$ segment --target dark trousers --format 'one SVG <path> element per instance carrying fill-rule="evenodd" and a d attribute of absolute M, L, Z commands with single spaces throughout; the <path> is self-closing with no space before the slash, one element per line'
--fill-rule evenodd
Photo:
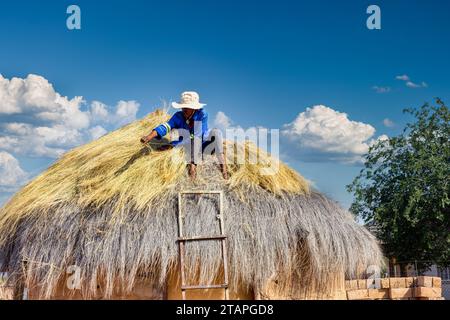
<path fill-rule="evenodd" d="M 202 141 L 201 148 L 201 157 L 195 156 L 198 149 L 196 145 L 196 139 L 191 139 L 191 163 L 196 164 L 203 159 L 203 156 L 208 155 L 216 154 L 220 162 L 224 161 L 223 160 L 223 139 L 222 132 L 218 129 L 211 129 L 207 137 Z"/>

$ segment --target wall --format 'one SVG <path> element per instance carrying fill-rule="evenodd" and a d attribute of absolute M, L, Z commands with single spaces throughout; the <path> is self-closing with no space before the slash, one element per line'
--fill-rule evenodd
<path fill-rule="evenodd" d="M 269 282 L 263 290 L 255 296 L 252 292 L 243 289 L 235 290 L 230 290 L 230 298 L 238 300 L 242 299 L 249 300 L 256 298 L 273 300 L 282 299 L 296 300 L 311 299 L 365 300 L 443 300 L 442 293 L 442 280 L 438 277 L 420 276 L 418 277 L 400 277 L 382 278 L 375 281 L 371 279 L 346 280 L 345 282 L 337 279 L 336 291 L 328 293 L 315 293 L 311 292 L 306 295 L 285 295 L 277 289 L 276 282 Z M 132 293 L 123 293 L 117 292 L 109 299 L 125 300 L 181 299 L 181 292 L 178 278 L 171 278 L 165 291 L 157 290 L 144 280 L 137 282 Z M 98 295 L 91 297 L 83 296 L 80 290 L 69 290 L 61 285 L 54 294 L 52 299 L 70 300 L 93 299 L 101 300 L 105 299 L 100 290 Z M 206 290 L 188 291 L 187 298 L 192 300 L 203 299 L 223 300 L 224 296 L 224 289 L 215 289 L 213 290 Z M 4 299 L 9 300 L 13 299 L 13 288 L 0 286 L 0 300 Z M 32 288 L 28 290 L 28 299 L 38 299 L 38 288 Z"/>
<path fill-rule="evenodd" d="M 350 300 L 411 300 L 443 300 L 442 293 L 442 283 L 441 278 L 437 277 L 420 276 L 418 277 L 399 277 L 383 278 L 375 280 L 371 279 L 347 280 L 346 283 L 347 299 Z"/>

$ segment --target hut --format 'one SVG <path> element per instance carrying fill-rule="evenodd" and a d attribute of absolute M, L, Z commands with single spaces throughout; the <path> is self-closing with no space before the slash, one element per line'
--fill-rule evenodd
<path fill-rule="evenodd" d="M 225 181 L 218 169 L 215 156 L 207 156 L 199 167 L 196 180 L 192 181 L 187 175 L 182 147 L 164 151 L 143 147 L 137 139 L 170 116 L 159 109 L 144 118 L 70 151 L 18 192 L 0 211 L 0 234 L 1 270 L 9 273 L 8 284 L 20 291 L 27 289 L 29 299 L 181 299 L 181 291 L 178 216 L 180 192 L 192 190 L 213 190 L 223 193 L 222 204 L 216 194 L 186 194 L 182 201 L 184 236 L 216 235 L 221 231 L 217 219 L 220 205 L 223 209 L 227 267 L 225 271 L 221 253 L 221 241 L 190 241 L 185 243 L 184 269 L 186 285 L 221 283 L 226 275 L 230 299 L 332 299 L 345 298 L 344 279 L 358 277 L 368 266 L 381 265 L 382 256 L 376 240 L 364 227 L 356 223 L 352 215 L 332 200 L 310 188 L 306 180 L 292 169 L 249 143 L 225 142 L 230 178 Z M 187 290 L 187 299 L 224 299 L 224 290 L 211 288 L 207 290 Z M 262 174 L 260 170 L 276 163 L 278 170 L 270 175 Z M 247 155 L 243 163 L 234 160 L 239 149 Z M 257 156 L 258 164 L 247 162 L 249 156 Z"/>

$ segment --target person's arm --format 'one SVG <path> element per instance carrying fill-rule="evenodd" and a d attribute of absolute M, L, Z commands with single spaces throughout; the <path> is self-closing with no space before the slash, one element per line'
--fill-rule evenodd
<path fill-rule="evenodd" d="M 141 138 L 140 141 L 143 143 L 147 143 L 159 135 L 158 134 L 156 131 L 157 130 L 152 130 L 152 132 L 148 135 Z"/>
<path fill-rule="evenodd" d="M 162 124 L 153 129 L 151 133 L 148 135 L 141 138 L 141 142 L 143 143 L 147 143 L 153 139 L 157 137 L 163 138 L 161 137 L 163 137 L 170 132 L 170 130 L 177 127 L 177 114 L 174 114 L 168 122 Z"/>

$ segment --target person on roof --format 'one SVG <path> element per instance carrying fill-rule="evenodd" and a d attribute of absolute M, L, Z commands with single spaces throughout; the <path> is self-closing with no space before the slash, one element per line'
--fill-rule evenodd
<path fill-rule="evenodd" d="M 173 115 L 169 121 L 161 124 L 153 129 L 149 135 L 142 137 L 140 141 L 145 144 L 156 138 L 160 139 L 168 134 L 172 130 L 177 129 L 180 134 L 178 139 L 170 142 L 170 145 L 165 149 L 189 143 L 190 161 L 188 165 L 189 173 L 193 180 L 196 176 L 196 167 L 199 160 L 195 152 L 197 142 L 201 142 L 201 147 L 202 153 L 207 152 L 215 153 L 219 161 L 222 173 L 224 179 L 228 179 L 227 167 L 223 153 L 223 142 L 222 133 L 217 129 L 208 130 L 208 115 L 204 108 L 205 104 L 199 102 L 200 100 L 198 93 L 190 91 L 182 93 L 180 102 L 173 102 L 172 105 L 175 109 L 182 109 Z"/>

